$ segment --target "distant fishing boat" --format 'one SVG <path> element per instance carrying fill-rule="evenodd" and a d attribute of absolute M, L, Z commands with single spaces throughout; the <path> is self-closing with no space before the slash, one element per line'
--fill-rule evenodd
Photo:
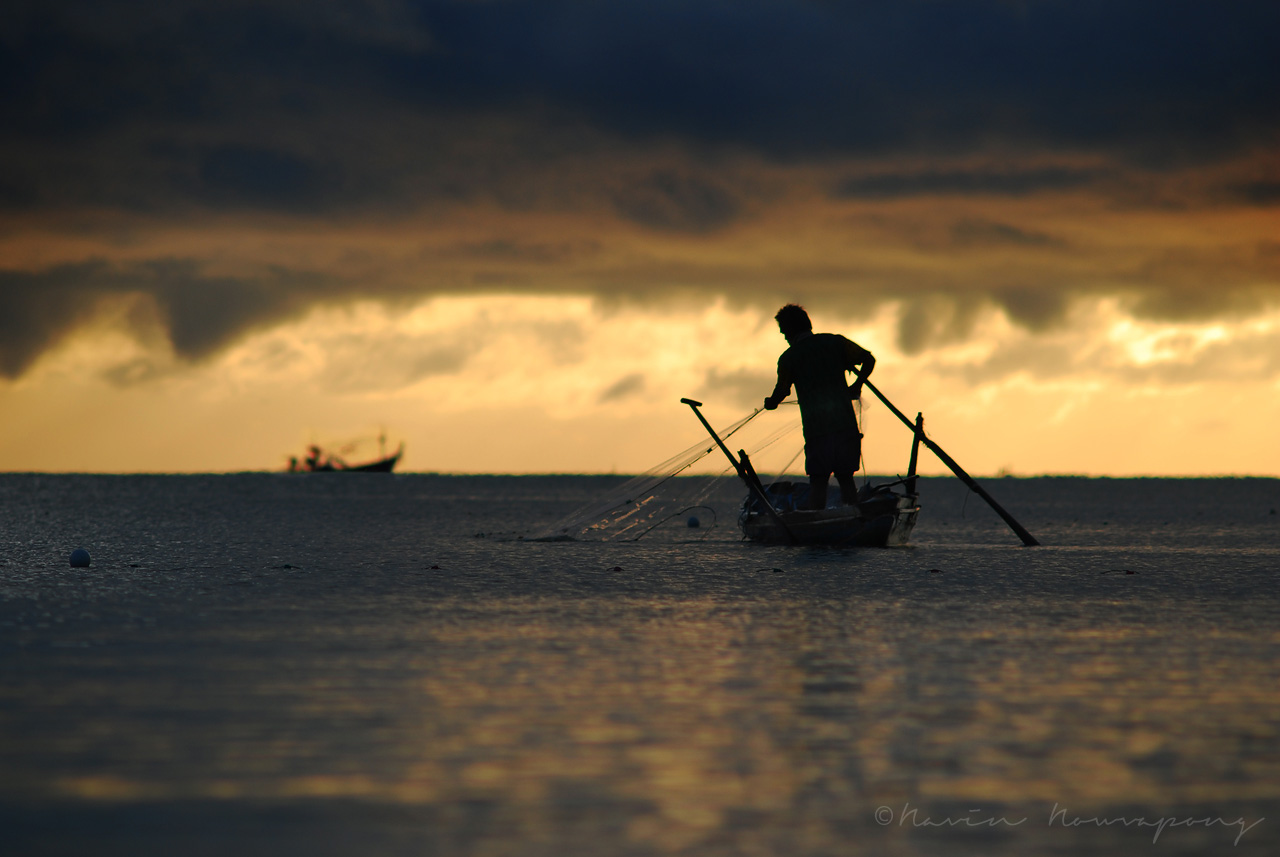
<path fill-rule="evenodd" d="M 300 461 L 295 455 L 290 457 L 288 471 L 308 473 L 321 472 L 330 472 L 391 473 L 403 455 L 404 443 L 400 444 L 394 453 L 387 455 L 385 451 L 385 438 L 379 438 L 380 454 L 377 459 L 355 464 L 346 462 L 343 457 L 337 453 L 327 451 L 317 445 L 309 445 L 306 456 Z"/>

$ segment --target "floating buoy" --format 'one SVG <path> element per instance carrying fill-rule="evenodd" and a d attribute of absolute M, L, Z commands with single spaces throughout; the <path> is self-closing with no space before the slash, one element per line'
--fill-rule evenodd
<path fill-rule="evenodd" d="M 74 568 L 86 568 L 90 566 L 91 560 L 89 553 L 84 548 L 79 548 L 72 551 L 70 555 L 70 566 Z"/>
<path fill-rule="evenodd" d="M 696 516 L 690 516 L 686 522 L 688 528 L 696 528 L 700 527 L 700 519 Z"/>

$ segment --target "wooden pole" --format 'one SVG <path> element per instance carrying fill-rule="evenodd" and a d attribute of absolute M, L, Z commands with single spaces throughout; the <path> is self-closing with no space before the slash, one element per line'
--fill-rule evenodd
<path fill-rule="evenodd" d="M 937 444 L 923 434 L 922 421 L 917 436 L 954 474 L 972 490 L 985 500 L 991 507 L 1019 537 L 1025 546 L 1037 546 L 1041 544 L 1005 510 Z M 863 385 L 871 390 L 882 403 L 910 429 L 917 431 L 917 426 L 896 407 L 870 381 L 864 381 Z"/>
<path fill-rule="evenodd" d="M 908 494 L 916 494 L 918 454 L 919 446 L 924 436 L 922 413 L 918 412 L 914 427 L 914 434 L 909 463 L 907 478 L 905 485 Z"/>
<path fill-rule="evenodd" d="M 680 402 L 689 405 L 702 424 L 732 464 L 740 478 L 746 483 L 749 489 L 763 505 L 764 509 L 781 528 L 789 543 L 795 543 L 794 536 L 771 502 L 754 471 L 737 460 L 699 410 L 702 403 L 688 398 L 682 398 Z"/>

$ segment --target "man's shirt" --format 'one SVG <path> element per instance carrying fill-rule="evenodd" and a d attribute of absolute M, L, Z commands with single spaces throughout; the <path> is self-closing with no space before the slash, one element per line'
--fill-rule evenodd
<path fill-rule="evenodd" d="M 773 396 L 779 400 L 785 397 L 794 384 L 801 411 L 804 437 L 808 440 L 831 434 L 859 430 L 845 373 L 854 370 L 872 356 L 865 349 L 839 334 L 815 333 L 804 337 L 790 346 L 778 359 L 778 380 Z"/>

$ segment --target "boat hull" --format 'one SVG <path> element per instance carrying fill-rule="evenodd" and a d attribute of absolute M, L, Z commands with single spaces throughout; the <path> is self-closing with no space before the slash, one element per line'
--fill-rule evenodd
<path fill-rule="evenodd" d="M 353 465 L 340 468 L 330 468 L 336 472 L 389 473 L 393 471 L 402 453 L 398 452 L 393 455 L 376 461 L 358 465 Z"/>
<path fill-rule="evenodd" d="M 745 537 L 753 541 L 776 544 L 825 545 L 869 547 L 893 547 L 907 545 L 920 511 L 917 495 L 885 491 L 880 492 L 855 504 L 818 510 L 787 508 L 786 498 L 779 498 L 771 486 L 769 493 L 774 502 L 776 515 L 772 515 L 763 509 L 759 500 L 750 496 L 745 503 L 740 523 Z"/>

